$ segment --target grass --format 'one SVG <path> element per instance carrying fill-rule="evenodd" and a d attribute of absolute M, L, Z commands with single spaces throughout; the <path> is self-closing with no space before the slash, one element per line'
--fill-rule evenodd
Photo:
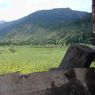
<path fill-rule="evenodd" d="M 62 48 L 57 48 L 59 47 L 53 48 L 37 48 L 33 47 L 35 48 L 28 46 L 15 46 L 9 47 L 11 46 L 6 46 L 4 47 L 0 47 L 0 74 L 5 73 L 20 71 L 21 73 L 25 74 L 33 72 L 37 72 L 46 71 L 50 69 L 51 68 L 58 67 L 67 49 L 67 47 L 66 46 Z"/>

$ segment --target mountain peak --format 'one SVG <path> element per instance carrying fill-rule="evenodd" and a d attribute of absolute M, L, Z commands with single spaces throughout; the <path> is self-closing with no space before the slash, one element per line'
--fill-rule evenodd
<path fill-rule="evenodd" d="M 86 25 L 88 23 L 89 25 L 89 22 L 88 22 L 85 21 L 86 18 L 87 21 L 90 20 L 86 17 L 89 15 L 90 15 L 90 14 L 86 12 L 76 11 L 69 8 L 54 8 L 56 9 L 47 10 L 43 10 L 37 11 L 27 16 L 25 16 L 25 17 L 15 21 L 4 23 L 6 24 L 1 24 L 0 27 L 0 36 L 1 40 L 5 40 L 6 42 L 6 38 L 8 41 L 10 37 L 11 38 L 13 43 L 19 43 L 26 42 L 31 40 L 34 43 L 41 43 L 39 42 L 43 43 L 45 42 L 46 44 L 48 40 L 50 43 L 54 42 L 54 41 L 53 37 L 54 38 L 58 37 L 58 42 L 60 42 L 60 37 L 62 34 L 62 41 L 65 40 L 63 41 L 69 40 L 67 39 L 72 35 L 69 35 L 70 32 L 68 31 L 75 31 L 74 35 L 78 34 L 75 32 L 78 31 L 78 33 L 80 28 L 80 33 L 83 28 L 83 30 L 87 30 L 88 29 L 85 29 L 89 27 L 84 28 L 83 24 Z M 64 33 L 67 32 L 67 36 L 68 35 L 66 39 L 64 38 L 63 37 L 65 37 L 65 36 Z M 78 28 L 80 25 L 81 27 L 81 23 L 83 27 Z M 81 38 L 84 35 L 80 35 Z M 84 22 L 85 22 L 87 22 L 85 24 Z M 82 22 L 80 21 L 84 21 L 83 22 Z M 87 33 L 86 31 L 85 33 Z M 81 34 L 83 34 L 82 32 Z M 74 29 L 76 30 L 73 30 Z M 72 41 L 72 38 L 71 39 Z"/>
<path fill-rule="evenodd" d="M 72 9 L 68 7 L 66 8 L 55 8 L 52 10 L 72 10 Z"/>

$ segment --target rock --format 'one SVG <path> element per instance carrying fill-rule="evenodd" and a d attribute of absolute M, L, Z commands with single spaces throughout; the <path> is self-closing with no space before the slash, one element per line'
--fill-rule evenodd
<path fill-rule="evenodd" d="M 77 68 L 86 68 L 90 67 L 91 64 L 95 57 L 95 50 L 86 46 L 80 45 L 79 45 L 73 44 L 75 45 L 71 45 L 67 51 L 66 54 L 63 59 L 58 69 L 62 69 Z"/>

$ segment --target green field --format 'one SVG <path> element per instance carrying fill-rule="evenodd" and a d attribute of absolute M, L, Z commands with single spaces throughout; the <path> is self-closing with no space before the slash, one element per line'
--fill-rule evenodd
<path fill-rule="evenodd" d="M 47 71 L 49 68 L 58 67 L 67 49 L 66 45 L 65 47 L 61 47 L 60 49 L 60 47 L 46 48 L 41 48 L 40 46 L 40 48 L 28 46 L 3 46 L 5 47 L 0 47 L 0 74 L 5 73 L 14 72 L 19 71 L 24 74 L 34 72 Z"/>

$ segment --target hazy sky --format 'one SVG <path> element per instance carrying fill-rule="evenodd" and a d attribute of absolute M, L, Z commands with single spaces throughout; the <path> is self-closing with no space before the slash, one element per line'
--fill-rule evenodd
<path fill-rule="evenodd" d="M 91 10 L 92 0 L 0 0 L 0 20 L 4 20 L 9 21 L 17 19 L 27 15 L 38 10 L 46 9 L 59 8 L 64 8 L 68 7 L 74 10 L 78 10 L 83 11 L 91 12 L 92 8 Z"/>

